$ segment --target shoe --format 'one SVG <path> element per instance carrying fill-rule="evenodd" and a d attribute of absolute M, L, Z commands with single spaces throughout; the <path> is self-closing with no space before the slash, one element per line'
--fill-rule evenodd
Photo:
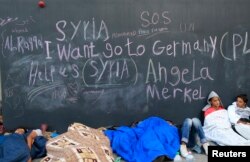
<path fill-rule="evenodd" d="M 203 147 L 206 155 L 208 155 L 208 149 L 209 143 L 207 142 L 203 144 Z"/>
<path fill-rule="evenodd" d="M 186 158 L 186 155 L 187 157 L 189 153 L 188 153 L 186 145 L 182 144 L 180 148 L 180 152 L 182 157 Z"/>
<path fill-rule="evenodd" d="M 182 159 L 180 155 L 178 154 L 177 153 L 174 159 L 174 161 L 182 161 Z"/>
<path fill-rule="evenodd" d="M 191 153 L 191 152 L 185 157 L 186 161 L 188 161 L 189 162 L 194 160 L 194 157 Z"/>

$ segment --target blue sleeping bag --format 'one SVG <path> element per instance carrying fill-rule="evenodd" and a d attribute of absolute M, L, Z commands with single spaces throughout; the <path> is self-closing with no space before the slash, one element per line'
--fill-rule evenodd
<path fill-rule="evenodd" d="M 175 126 L 171 125 L 164 120 L 158 117 L 150 117 L 145 120 L 140 122 L 134 127 L 129 127 L 125 126 L 119 127 L 115 130 L 107 130 L 103 133 L 109 138 L 113 151 L 124 159 L 129 162 L 151 162 L 160 156 L 164 155 L 173 160 L 175 156 L 180 147 L 180 140 L 178 130 Z"/>

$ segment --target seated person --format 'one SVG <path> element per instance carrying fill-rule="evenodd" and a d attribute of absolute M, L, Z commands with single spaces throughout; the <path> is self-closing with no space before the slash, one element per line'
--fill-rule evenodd
<path fill-rule="evenodd" d="M 209 95 L 207 100 L 208 104 L 203 109 L 205 118 L 204 123 L 203 129 L 206 137 L 207 139 L 212 141 L 218 144 L 219 145 L 236 145 L 234 146 L 241 145 L 245 145 L 250 146 L 250 140 L 247 140 L 238 134 L 232 129 L 227 110 L 225 110 L 217 93 L 216 93 L 212 91 Z"/>
<path fill-rule="evenodd" d="M 231 105 L 228 108 L 228 113 L 230 121 L 234 126 L 236 131 L 245 138 L 249 140 L 250 140 L 250 119 L 249 121 L 250 113 L 250 108 L 248 107 L 247 106 L 248 98 L 247 100 L 247 95 L 243 94 L 236 96 L 236 102 L 235 102 Z"/>
<path fill-rule="evenodd" d="M 198 118 L 194 118 L 190 119 L 191 118 L 186 118 L 183 123 L 182 125 L 181 132 L 181 144 L 180 151 L 181 155 L 187 159 L 193 159 L 193 158 L 192 154 L 187 151 L 187 147 L 195 149 L 198 145 L 197 144 L 197 134 L 203 147 L 206 155 L 208 154 L 208 145 L 209 145 L 206 139 L 201 123 L 199 119 Z M 200 145 L 199 148 L 196 148 L 200 150 Z M 199 150 L 198 152 L 200 152 Z"/>

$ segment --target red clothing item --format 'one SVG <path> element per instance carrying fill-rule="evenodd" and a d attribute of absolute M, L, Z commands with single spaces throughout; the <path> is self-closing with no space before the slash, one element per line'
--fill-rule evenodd
<path fill-rule="evenodd" d="M 216 109 L 213 107 L 208 108 L 204 113 L 205 118 L 208 114 L 209 114 L 215 111 L 219 110 L 223 110 L 224 108 L 220 106 L 218 109 Z"/>

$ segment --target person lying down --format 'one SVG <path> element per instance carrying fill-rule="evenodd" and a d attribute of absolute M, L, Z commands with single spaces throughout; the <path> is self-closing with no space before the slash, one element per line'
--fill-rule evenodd
<path fill-rule="evenodd" d="M 4 136 L 4 139 L 2 145 L 0 145 L 0 151 L 2 151 L 2 157 L 0 154 L 0 161 L 11 161 L 26 162 L 30 162 L 33 160 L 32 159 L 44 157 L 46 154 L 46 144 L 47 140 L 43 135 L 41 130 L 39 129 L 32 130 L 28 131 L 23 128 L 19 128 L 14 131 L 14 133 Z"/>

